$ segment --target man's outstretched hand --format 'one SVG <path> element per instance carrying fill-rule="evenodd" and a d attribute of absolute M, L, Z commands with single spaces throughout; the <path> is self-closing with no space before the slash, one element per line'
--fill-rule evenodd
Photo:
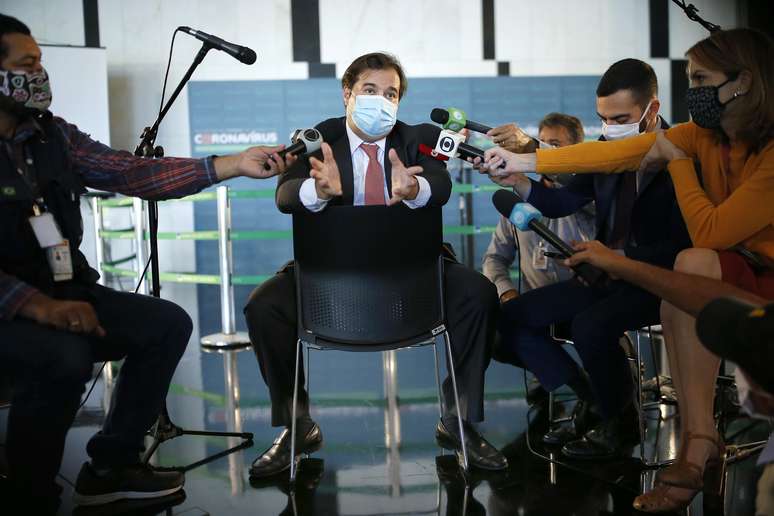
<path fill-rule="evenodd" d="M 388 153 L 388 157 L 391 163 L 391 175 L 392 197 L 388 200 L 387 205 L 392 206 L 404 200 L 415 200 L 419 192 L 419 185 L 415 175 L 422 173 L 424 169 L 420 166 L 412 166 L 407 168 L 400 159 L 394 149 L 390 149 Z"/>
<path fill-rule="evenodd" d="M 342 190 L 340 173 L 332 152 L 331 147 L 326 143 L 322 143 L 322 148 L 323 159 L 322 161 L 314 157 L 310 157 L 310 164 L 312 168 L 309 175 L 314 179 L 316 192 L 319 199 L 324 200 L 328 200 L 334 197 L 342 195 Z"/>

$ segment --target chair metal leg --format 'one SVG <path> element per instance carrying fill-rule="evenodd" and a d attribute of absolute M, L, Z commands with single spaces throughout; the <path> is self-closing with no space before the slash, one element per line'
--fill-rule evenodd
<path fill-rule="evenodd" d="M 642 330 L 636 330 L 635 333 L 637 380 L 638 416 L 639 420 L 640 434 L 639 454 L 642 465 L 647 468 L 660 468 L 671 464 L 675 461 L 671 459 L 661 460 L 658 459 L 658 443 L 660 442 L 661 428 L 661 410 L 660 387 L 659 390 L 659 399 L 654 402 L 645 403 L 643 389 L 643 365 L 641 339 Z M 646 457 L 645 449 L 645 445 L 647 429 L 646 411 L 658 410 L 659 416 L 659 421 L 656 426 L 655 441 L 655 454 L 656 458 L 652 461 Z M 653 338 L 652 327 L 648 327 L 649 343 L 654 362 L 656 358 L 653 342 Z M 655 374 L 657 379 L 659 374 L 659 366 L 655 365 Z"/>
<path fill-rule="evenodd" d="M 311 384 L 310 351 L 310 347 L 306 347 L 306 361 L 304 371 L 305 371 L 305 375 L 306 389 L 307 393 L 311 393 Z"/>
<path fill-rule="evenodd" d="M 463 420 L 461 414 L 461 407 L 458 392 L 455 369 L 449 335 L 448 332 L 444 332 L 444 337 L 446 345 L 447 356 L 449 372 L 451 377 L 457 415 L 460 439 L 463 458 L 463 468 L 466 474 L 469 472 L 469 465 L 467 451 L 465 441 L 465 437 L 463 425 Z"/>
<path fill-rule="evenodd" d="M 552 430 L 555 423 L 554 418 L 554 414 L 555 396 L 554 391 L 550 391 L 549 394 L 548 404 L 548 408 L 549 430 Z M 526 377 L 526 369 L 524 373 Z"/>
<path fill-rule="evenodd" d="M 639 444 L 641 462 L 646 465 L 648 464 L 645 453 L 646 425 L 644 415 L 644 409 L 643 404 L 644 402 L 642 390 L 642 366 L 643 364 L 641 350 L 640 333 L 638 329 L 635 333 L 637 383 L 637 406 L 640 434 Z"/>
<path fill-rule="evenodd" d="M 296 462 L 295 458 L 296 438 L 296 421 L 298 394 L 299 372 L 299 362 L 301 351 L 302 340 L 298 339 L 296 348 L 293 398 L 291 414 L 291 453 L 290 476 L 289 480 L 291 488 L 294 487 L 296 476 Z"/>
<path fill-rule="evenodd" d="M 433 350 L 434 356 L 435 374 L 436 384 L 438 392 L 439 419 L 443 417 L 443 402 L 440 377 L 439 364 L 438 355 L 438 351 L 437 347 L 439 342 L 440 336 L 438 336 L 434 339 Z"/>

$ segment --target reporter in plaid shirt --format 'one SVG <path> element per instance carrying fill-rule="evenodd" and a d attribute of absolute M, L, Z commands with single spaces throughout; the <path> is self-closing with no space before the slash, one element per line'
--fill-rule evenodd
<path fill-rule="evenodd" d="M 282 147 L 253 147 L 237 155 L 199 159 L 168 158 L 148 160 L 103 145 L 47 110 L 52 96 L 47 74 L 41 64 L 41 51 L 24 23 L 0 14 L 0 250 L 0 375 L 12 378 L 14 390 L 5 446 L 9 469 L 5 487 L 25 514 L 55 514 L 61 490 L 55 483 L 65 441 L 95 361 L 124 358 L 113 401 L 102 428 L 86 445 L 91 461 L 84 464 L 77 481 L 75 496 L 79 504 L 102 504 L 122 498 L 165 496 L 183 487 L 183 473 L 158 473 L 138 463 L 145 432 L 152 426 L 160 410 L 175 369 L 192 333 L 192 319 L 178 306 L 162 299 L 110 290 L 97 284 L 97 275 L 77 249 L 83 236 L 78 197 L 87 187 L 155 200 L 186 196 L 225 179 L 241 176 L 263 179 L 283 172 L 288 164 L 276 153 Z M 28 219 L 42 209 L 52 214 L 70 247 L 73 279 L 57 282 Z"/>

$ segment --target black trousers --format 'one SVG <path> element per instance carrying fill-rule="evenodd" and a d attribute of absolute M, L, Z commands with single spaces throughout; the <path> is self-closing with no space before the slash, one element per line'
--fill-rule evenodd
<path fill-rule="evenodd" d="M 498 300 L 495 287 L 482 275 L 455 262 L 446 261 L 445 266 L 445 296 L 447 320 L 463 418 L 473 422 L 483 421 L 483 401 L 485 372 L 490 361 L 498 307 Z M 295 354 L 297 338 L 297 313 L 294 270 L 290 265 L 254 290 L 244 310 L 251 341 L 259 363 L 262 375 L 269 389 L 272 405 L 272 426 L 288 426 L 291 421 Z M 304 376 L 301 368 L 297 416 L 308 415 L 309 407 L 308 393 L 303 389 Z M 444 406 L 447 413 L 454 412 L 454 399 L 451 381 L 447 377 L 442 386 Z"/>
<path fill-rule="evenodd" d="M 91 377 L 94 362 L 125 358 L 117 380 L 110 408 L 101 430 L 88 442 L 87 451 L 97 465 L 108 467 L 136 463 L 143 448 L 144 436 L 159 414 L 175 369 L 188 343 L 192 330 L 191 319 L 182 308 L 168 301 L 142 295 L 118 292 L 98 285 L 88 288 L 89 298 L 107 335 L 103 338 L 88 337 L 43 326 L 21 318 L 0 322 L 0 374 L 12 377 L 14 392 L 9 416 L 5 448 L 12 485 L 34 490 L 37 496 L 55 493 L 54 479 L 60 468 L 66 435 L 73 421 L 87 382 Z"/>
<path fill-rule="evenodd" d="M 618 341 L 624 332 L 659 323 L 660 298 L 623 281 L 614 281 L 607 290 L 599 290 L 584 286 L 576 278 L 529 291 L 503 305 L 500 318 L 501 346 L 497 353 L 498 359 L 507 362 L 518 361 L 535 374 L 545 388 L 551 391 L 572 380 L 577 374 L 577 365 L 561 344 L 550 337 L 548 327 L 555 323 L 570 322 L 572 341 L 590 378 L 599 409 L 604 417 L 614 417 L 632 398 L 632 375 L 627 359 Z"/>

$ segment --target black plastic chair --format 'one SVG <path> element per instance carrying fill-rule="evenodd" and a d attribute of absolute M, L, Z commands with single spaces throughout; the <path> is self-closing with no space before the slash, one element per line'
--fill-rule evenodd
<path fill-rule="evenodd" d="M 401 204 L 394 206 L 330 206 L 318 213 L 293 214 L 293 229 L 298 325 L 291 431 L 291 456 L 295 458 L 296 415 L 298 398 L 299 366 L 303 345 L 315 349 L 330 349 L 348 351 L 381 351 L 433 344 L 436 378 L 439 395 L 439 411 L 442 416 L 442 408 L 437 345 L 445 342 L 448 366 L 453 386 L 455 406 L 459 408 L 459 398 L 449 336 L 445 324 L 442 246 L 442 217 L 440 208 L 424 208 L 412 210 Z M 458 408 L 457 413 L 462 446 L 463 469 L 468 472 L 468 461 L 461 415 Z M 291 463 L 290 482 L 295 482 L 296 466 L 294 459 Z"/>

